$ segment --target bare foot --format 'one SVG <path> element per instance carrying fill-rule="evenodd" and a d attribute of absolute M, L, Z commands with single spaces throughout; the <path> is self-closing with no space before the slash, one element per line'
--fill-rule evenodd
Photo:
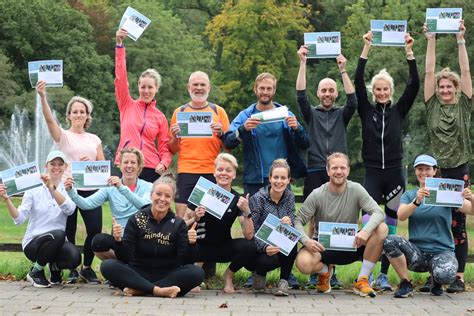
<path fill-rule="evenodd" d="M 201 291 L 201 287 L 199 286 L 196 287 L 191 290 L 191 292 L 196 293 L 202 292 Z"/>
<path fill-rule="evenodd" d="M 233 273 L 231 270 L 227 269 L 224 274 L 223 276 L 224 278 L 224 283 L 225 285 L 223 291 L 226 293 L 230 294 L 235 293 L 235 289 L 233 283 Z"/>
<path fill-rule="evenodd" d="M 141 291 L 127 287 L 123 289 L 123 292 L 125 296 L 141 296 L 145 294 Z"/>
<path fill-rule="evenodd" d="M 165 287 L 161 287 L 155 286 L 153 291 L 153 295 L 155 296 L 162 297 L 167 297 L 172 298 L 176 297 L 179 292 L 180 292 L 180 288 L 176 286 Z"/>

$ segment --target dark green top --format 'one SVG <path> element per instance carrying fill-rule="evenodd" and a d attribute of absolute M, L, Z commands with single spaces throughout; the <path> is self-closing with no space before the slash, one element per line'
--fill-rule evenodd
<path fill-rule="evenodd" d="M 470 137 L 469 132 L 470 128 L 472 99 L 470 99 L 462 92 L 456 104 L 443 104 L 435 94 L 430 98 L 426 104 L 427 108 L 427 121 L 429 144 L 429 149 L 438 162 L 440 168 L 455 168 L 469 161 L 471 154 Z"/>

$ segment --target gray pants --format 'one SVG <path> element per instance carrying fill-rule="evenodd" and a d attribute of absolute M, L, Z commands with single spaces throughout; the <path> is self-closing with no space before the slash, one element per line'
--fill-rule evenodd
<path fill-rule="evenodd" d="M 453 251 L 449 251 L 436 254 L 423 253 L 415 244 L 397 235 L 389 235 L 384 242 L 384 249 L 385 255 L 389 258 L 396 258 L 405 255 L 407 263 L 407 267 L 410 271 L 419 272 L 430 272 L 435 282 L 442 284 L 450 284 L 455 280 L 458 263 Z"/>

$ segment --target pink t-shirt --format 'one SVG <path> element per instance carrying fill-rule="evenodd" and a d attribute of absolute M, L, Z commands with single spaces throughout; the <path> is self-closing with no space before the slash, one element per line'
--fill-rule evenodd
<path fill-rule="evenodd" d="M 61 133 L 59 142 L 56 144 L 60 151 L 61 151 L 66 155 L 68 166 L 68 168 L 65 173 L 65 176 L 71 176 L 71 161 L 80 161 L 80 158 L 84 156 L 88 157 L 89 160 L 93 161 L 97 160 L 97 147 L 102 143 L 99 137 L 93 134 L 89 133 L 75 133 L 61 128 Z"/>

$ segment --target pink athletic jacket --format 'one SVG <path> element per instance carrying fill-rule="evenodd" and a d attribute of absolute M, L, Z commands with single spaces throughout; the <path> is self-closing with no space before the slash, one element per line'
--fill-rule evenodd
<path fill-rule="evenodd" d="M 164 114 L 156 108 L 156 99 L 148 104 L 141 100 L 135 100 L 130 96 L 127 76 L 125 47 L 120 48 L 116 47 L 115 75 L 115 90 L 116 98 L 120 114 L 120 140 L 115 159 L 115 164 L 119 165 L 119 153 L 122 148 L 129 147 L 139 148 L 144 153 L 145 167 L 154 169 L 160 162 L 168 168 L 172 157 L 168 147 L 168 123 Z M 157 140 L 158 148 L 154 145 Z"/>

